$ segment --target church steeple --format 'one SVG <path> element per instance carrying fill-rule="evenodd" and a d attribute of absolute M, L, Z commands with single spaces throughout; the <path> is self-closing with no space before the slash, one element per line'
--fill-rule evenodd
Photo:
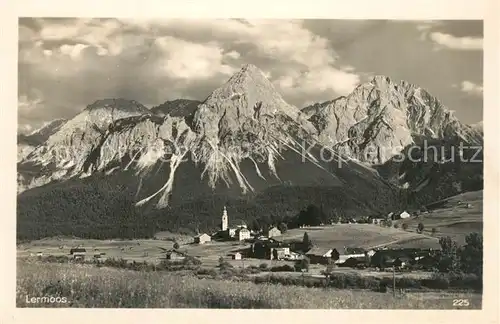
<path fill-rule="evenodd" d="M 221 227 L 222 231 L 224 231 L 228 229 L 228 216 L 226 206 L 224 206 L 223 211 Z"/>

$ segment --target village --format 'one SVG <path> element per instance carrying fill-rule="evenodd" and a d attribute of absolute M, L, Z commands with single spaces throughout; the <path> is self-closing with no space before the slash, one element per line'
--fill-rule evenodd
<path fill-rule="evenodd" d="M 112 239 L 108 240 L 69 238 L 47 238 L 18 245 L 18 258 L 57 258 L 71 262 L 102 263 L 112 260 L 153 264 L 168 263 L 180 263 L 195 259 L 204 268 L 218 268 L 222 260 L 236 268 L 263 267 L 270 269 L 275 268 L 289 274 L 306 272 L 311 276 L 319 275 L 328 269 L 339 272 L 382 276 L 389 271 L 404 276 L 420 277 L 430 275 L 436 264 L 435 255 L 442 249 L 438 238 L 448 236 L 459 244 L 464 244 L 466 236 L 473 230 L 481 232 L 482 223 L 478 220 L 481 215 L 481 192 L 473 192 L 456 196 L 427 206 L 419 211 L 396 210 L 385 215 L 374 215 L 370 217 L 342 218 L 328 224 L 303 225 L 287 228 L 279 224 L 272 224 L 263 230 L 255 230 L 234 217 L 231 223 L 227 206 L 221 209 L 219 229 L 208 233 L 201 232 L 194 236 L 169 232 L 157 233 L 153 239 Z"/>
<path fill-rule="evenodd" d="M 433 253 L 440 248 L 437 239 L 420 233 L 418 228 L 413 232 L 388 226 L 388 222 L 395 222 L 408 220 L 415 216 L 405 211 L 391 212 L 385 217 L 371 217 L 357 221 L 353 219 L 342 219 L 336 223 L 317 226 L 302 226 L 282 232 L 276 225 L 259 231 L 251 230 L 242 222 L 230 226 L 228 210 L 224 205 L 221 216 L 220 229 L 211 233 L 200 233 L 194 237 L 171 241 L 170 246 L 163 240 L 139 240 L 105 243 L 99 242 L 74 244 L 67 252 L 68 242 L 50 250 L 41 250 L 29 254 L 36 257 L 64 255 L 72 262 L 102 262 L 108 259 L 123 259 L 131 261 L 154 263 L 163 262 L 181 262 L 188 258 L 197 258 L 205 267 L 216 267 L 223 258 L 236 267 L 260 266 L 264 263 L 273 266 L 287 266 L 294 272 L 308 272 L 312 275 L 321 273 L 326 267 L 354 271 L 368 270 L 381 272 L 387 270 L 407 273 L 411 271 L 425 271 L 433 266 Z M 303 260 L 307 260 L 308 268 L 304 269 Z"/>

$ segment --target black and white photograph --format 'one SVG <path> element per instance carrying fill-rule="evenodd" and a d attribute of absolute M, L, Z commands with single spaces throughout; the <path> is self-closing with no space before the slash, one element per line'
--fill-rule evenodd
<path fill-rule="evenodd" d="M 214 18 L 76 17 L 23 16 L 18 18 L 16 252 L 15 308 L 270 309 L 415 309 L 482 310 L 483 304 L 483 199 L 484 180 L 483 116 L 484 20 Z"/>

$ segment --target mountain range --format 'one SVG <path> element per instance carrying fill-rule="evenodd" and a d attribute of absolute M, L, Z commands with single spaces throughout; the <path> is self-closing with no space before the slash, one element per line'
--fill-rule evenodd
<path fill-rule="evenodd" d="M 35 238 L 60 234 L 95 237 L 149 236 L 160 230 L 190 231 L 194 228 L 207 230 L 218 226 L 219 213 L 223 205 L 229 205 L 235 217 L 247 221 L 263 217 L 293 216 L 309 203 L 320 205 L 328 214 L 353 216 L 384 212 L 396 208 L 407 208 L 482 186 L 482 164 L 456 163 L 444 164 L 437 160 L 414 162 L 410 154 L 396 161 L 395 157 L 413 146 L 424 147 L 429 141 L 444 149 L 435 155 L 458 155 L 464 152 L 450 152 L 451 147 L 460 142 L 470 145 L 482 145 L 482 128 L 463 124 L 437 99 L 421 88 L 403 81 L 398 83 L 384 76 L 376 76 L 369 82 L 359 85 L 350 95 L 300 109 L 286 102 L 258 67 L 248 64 L 202 101 L 179 99 L 149 109 L 134 100 L 116 99 L 98 100 L 70 120 L 57 122 L 36 134 L 37 142 L 18 136 L 18 146 L 30 147 L 18 155 L 18 238 Z"/>

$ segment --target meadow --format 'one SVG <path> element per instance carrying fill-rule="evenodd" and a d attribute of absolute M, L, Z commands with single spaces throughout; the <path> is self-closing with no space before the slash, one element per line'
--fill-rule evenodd
<path fill-rule="evenodd" d="M 80 264 L 55 264 L 24 260 L 18 260 L 16 302 L 18 307 L 43 307 L 156 308 L 292 308 L 329 309 L 453 309 L 453 299 L 467 299 L 470 305 L 466 309 L 481 309 L 481 295 L 473 293 L 443 292 L 405 293 L 396 295 L 360 290 L 342 290 L 330 288 L 312 288 L 265 283 L 261 284 L 241 281 L 235 278 L 229 280 L 207 279 L 198 278 L 188 273 L 146 272 L 116 269 Z M 66 303 L 29 303 L 30 297 L 44 297 L 66 297 Z"/>

